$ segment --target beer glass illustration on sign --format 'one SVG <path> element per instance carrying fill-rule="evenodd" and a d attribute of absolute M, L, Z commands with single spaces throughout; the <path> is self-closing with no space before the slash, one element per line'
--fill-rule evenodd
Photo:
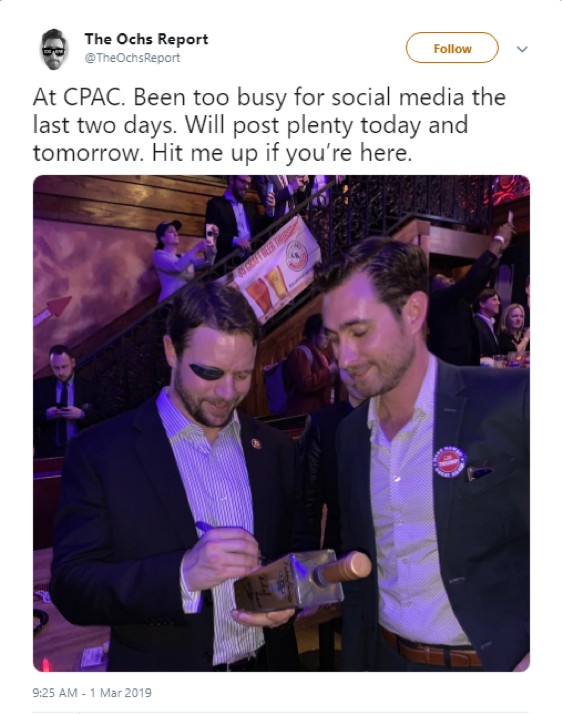
<path fill-rule="evenodd" d="M 281 269 L 277 266 L 276 266 L 267 273 L 265 277 L 270 286 L 274 289 L 275 293 L 280 301 L 288 297 L 288 292 Z"/>
<path fill-rule="evenodd" d="M 254 300 L 265 315 L 272 309 L 271 297 L 267 285 L 261 278 L 259 278 L 249 285 L 246 290 L 250 297 Z"/>

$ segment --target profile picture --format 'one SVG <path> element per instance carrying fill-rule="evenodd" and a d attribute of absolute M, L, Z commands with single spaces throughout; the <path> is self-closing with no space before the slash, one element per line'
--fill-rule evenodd
<path fill-rule="evenodd" d="M 51 29 L 43 34 L 42 39 L 42 53 L 44 62 L 50 70 L 58 70 L 61 66 L 64 60 L 66 47 L 66 41 L 61 31 L 56 29 Z"/>

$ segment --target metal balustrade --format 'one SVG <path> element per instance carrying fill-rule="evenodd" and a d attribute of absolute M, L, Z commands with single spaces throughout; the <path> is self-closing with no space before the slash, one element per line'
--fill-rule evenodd
<path fill-rule="evenodd" d="M 318 193 L 312 195 L 252 239 L 252 249 L 256 250 L 297 213 L 304 218 L 320 246 L 323 260 L 369 235 L 389 235 L 413 218 L 425 219 L 434 224 L 446 226 L 458 225 L 469 231 L 487 232 L 491 223 L 491 196 L 493 176 L 348 176 L 339 186 L 333 179 Z M 169 372 L 162 345 L 168 304 L 159 304 L 84 359 L 77 372 L 83 377 L 96 380 L 99 395 L 109 417 L 136 407 L 169 382 Z M 227 257 L 197 275 L 195 281 L 214 280 L 232 271 L 244 259 L 237 248 Z M 269 333 L 309 300 L 314 293 L 312 285 L 264 325 L 264 333 Z"/>

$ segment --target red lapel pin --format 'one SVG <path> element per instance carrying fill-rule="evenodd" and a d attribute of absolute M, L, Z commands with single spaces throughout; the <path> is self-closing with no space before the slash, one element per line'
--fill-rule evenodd
<path fill-rule="evenodd" d="M 252 444 L 253 448 L 258 449 L 258 450 L 262 448 L 262 445 L 260 441 L 256 439 L 253 439 L 251 442 L 251 446 Z"/>

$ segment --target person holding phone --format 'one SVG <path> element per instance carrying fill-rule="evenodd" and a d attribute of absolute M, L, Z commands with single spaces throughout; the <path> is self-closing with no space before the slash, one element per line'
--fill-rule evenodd
<path fill-rule="evenodd" d="M 199 242 L 189 251 L 183 255 L 176 252 L 179 242 L 179 236 L 178 232 L 182 226 L 181 221 L 176 220 L 169 222 L 162 222 L 156 229 L 157 244 L 155 248 L 153 260 L 162 286 L 159 302 L 167 300 L 170 296 L 195 277 L 195 270 L 199 270 L 209 266 L 214 262 L 217 250 L 215 244 L 218 233 L 217 227 L 213 225 L 207 225 L 207 235 L 205 240 Z M 199 253 L 203 253 L 203 257 L 199 257 Z"/>
<path fill-rule="evenodd" d="M 257 190 L 261 201 L 269 215 L 275 220 L 279 219 L 307 198 L 307 188 L 309 185 L 309 179 L 308 175 L 298 175 L 294 176 L 284 175 L 267 175 L 265 176 L 255 176 L 254 178 Z M 274 205 L 272 210 L 271 203 L 271 195 L 274 199 Z"/>
<path fill-rule="evenodd" d="M 43 458 L 63 456 L 70 439 L 83 429 L 103 419 L 103 412 L 100 408 L 97 400 L 95 384 L 75 375 L 75 359 L 70 349 L 64 345 L 56 345 L 50 348 L 49 360 L 53 376 L 35 380 L 33 389 L 34 403 L 35 458 Z"/>
<path fill-rule="evenodd" d="M 227 176 L 228 187 L 223 196 L 212 197 L 207 204 L 205 223 L 217 226 L 217 263 L 238 248 L 242 251 L 245 257 L 251 253 L 251 239 L 271 223 L 271 217 L 275 209 L 275 197 L 272 193 L 265 199 L 266 215 L 260 215 L 257 203 L 246 200 L 252 181 L 252 177 L 248 175 Z"/>

